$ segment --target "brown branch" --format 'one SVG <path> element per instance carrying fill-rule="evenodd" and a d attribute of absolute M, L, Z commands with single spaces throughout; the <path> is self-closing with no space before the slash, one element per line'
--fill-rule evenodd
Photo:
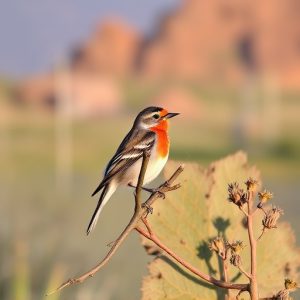
<path fill-rule="evenodd" d="M 238 266 L 239 271 L 243 274 L 249 279 L 253 278 L 252 277 L 251 274 L 250 274 L 244 270 L 244 268 L 242 266 Z"/>
<path fill-rule="evenodd" d="M 223 278 L 225 282 L 229 282 L 229 278 L 228 271 L 229 270 L 228 266 L 227 255 L 226 256 L 223 260 L 222 258 L 223 275 Z M 225 297 L 225 300 L 228 300 L 232 298 L 231 294 L 232 292 L 233 291 L 229 289 L 228 288 L 227 293 Z"/>
<path fill-rule="evenodd" d="M 228 282 L 228 263 L 226 259 L 222 259 L 223 273 L 225 283 L 226 282 Z"/>
<path fill-rule="evenodd" d="M 248 215 L 247 222 L 248 236 L 250 244 L 251 260 L 251 268 L 250 289 L 250 295 L 252 300 L 258 300 L 258 295 L 257 276 L 256 253 L 256 244 L 257 246 L 256 240 L 254 236 L 253 229 L 253 214 L 252 210 L 253 206 L 253 201 L 254 195 L 252 191 L 248 191 L 247 196 L 247 201 Z"/>
<path fill-rule="evenodd" d="M 247 290 L 243 289 L 245 290 L 240 290 L 236 297 L 236 300 L 239 300 L 242 293 L 247 292 Z"/>
<path fill-rule="evenodd" d="M 243 207 L 244 206 L 239 206 L 239 209 L 243 212 L 246 217 L 250 216 L 248 214 Z"/>
<path fill-rule="evenodd" d="M 267 215 L 267 213 L 263 207 L 259 208 L 264 212 L 265 215 Z"/>
<path fill-rule="evenodd" d="M 260 235 L 257 239 L 258 242 L 262 237 L 266 231 L 266 227 L 263 227 L 262 231 Z"/>
<path fill-rule="evenodd" d="M 239 290 L 248 289 L 248 284 L 236 284 L 219 280 L 214 277 L 204 273 L 194 267 L 177 255 L 169 248 L 161 242 L 153 232 L 149 224 L 147 224 L 147 232 L 142 228 L 138 226 L 135 228 L 139 233 L 145 237 L 150 240 L 163 250 L 179 263 L 187 269 L 205 281 L 222 288 Z"/>
<path fill-rule="evenodd" d="M 143 216 L 142 221 L 146 227 L 149 234 L 151 237 L 153 234 L 153 232 L 146 218 L 144 217 Z"/>
<path fill-rule="evenodd" d="M 142 164 L 136 189 L 135 198 L 135 207 L 134 214 L 131 219 L 129 223 L 117 239 L 113 244 L 111 248 L 103 259 L 94 267 L 88 271 L 84 273 L 78 277 L 71 278 L 63 283 L 55 290 L 46 295 L 50 295 L 63 289 L 68 286 L 81 283 L 87 279 L 94 276 L 102 267 L 108 263 L 117 250 L 121 245 L 127 237 L 132 230 L 136 227 L 138 223 L 147 213 L 147 207 L 150 207 L 161 195 L 163 193 L 174 190 L 180 187 L 179 183 L 178 185 L 171 186 L 176 179 L 183 170 L 183 166 L 180 166 L 169 179 L 158 188 L 157 191 L 150 195 L 148 199 L 145 203 L 145 208 L 142 208 L 141 201 L 141 192 L 145 174 L 149 160 L 149 156 L 144 152 L 143 157 Z"/>
<path fill-rule="evenodd" d="M 262 208 L 257 206 L 256 206 L 252 212 L 252 216 L 253 215 L 260 209 Z"/>

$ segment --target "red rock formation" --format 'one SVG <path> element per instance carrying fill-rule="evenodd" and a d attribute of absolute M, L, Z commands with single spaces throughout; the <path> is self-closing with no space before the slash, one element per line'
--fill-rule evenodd
<path fill-rule="evenodd" d="M 283 84 L 300 86 L 300 2 L 296 0 L 276 0 L 272 1 L 248 0 L 185 0 L 177 11 L 167 16 L 162 20 L 156 35 L 152 39 L 142 55 L 142 61 L 141 73 L 150 78 L 168 78 L 172 77 L 185 79 L 233 82 L 237 83 L 247 72 L 271 73 L 279 78 Z"/>
<path fill-rule="evenodd" d="M 126 24 L 118 20 L 109 20 L 99 24 L 90 39 L 81 47 L 75 50 L 73 57 L 73 64 L 77 71 L 89 72 L 108 75 L 121 76 L 127 75 L 133 72 L 134 64 L 138 49 L 139 48 L 140 38 L 136 31 L 131 28 Z"/>

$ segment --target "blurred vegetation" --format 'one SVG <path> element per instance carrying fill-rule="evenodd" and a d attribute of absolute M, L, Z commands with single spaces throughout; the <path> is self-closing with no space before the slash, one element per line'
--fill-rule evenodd
<path fill-rule="evenodd" d="M 20 106 L 10 100 L 10 84 L 2 81 L 0 95 L 0 195 L 1 199 L 0 254 L 1 265 L 0 276 L 0 299 L 43 299 L 45 292 L 56 286 L 57 282 L 86 270 L 102 257 L 107 250 L 106 245 L 114 239 L 127 222 L 133 210 L 132 191 L 125 189 L 119 190 L 107 206 L 93 235 L 85 237 L 85 229 L 97 199 L 91 199 L 90 194 L 98 182 L 106 163 L 132 124 L 132 120 L 139 110 L 150 103 L 145 100 L 155 97 L 162 85 L 144 86 L 126 82 L 124 89 L 129 109 L 117 116 L 74 120 L 72 125 L 71 178 L 65 188 L 61 190 L 61 179 L 57 162 L 57 122 L 55 114 L 40 108 Z M 194 94 L 201 104 L 202 110 L 200 118 L 196 120 L 184 115 L 174 121 L 170 132 L 172 144 L 170 158 L 175 159 L 196 161 L 206 166 L 212 161 L 239 149 L 247 150 L 251 164 L 255 163 L 262 172 L 266 184 L 274 193 L 279 202 L 285 209 L 285 218 L 290 219 L 298 237 L 300 230 L 298 197 L 299 193 L 300 163 L 300 141 L 299 137 L 300 119 L 299 94 L 283 94 L 280 99 L 280 125 L 278 138 L 270 143 L 260 137 L 260 127 L 246 138 L 241 140 L 236 132 L 237 117 L 241 114 L 240 105 L 240 92 L 227 89 L 203 88 L 190 84 L 185 84 Z M 137 236 L 132 236 L 106 268 L 94 278 L 83 285 L 68 289 L 61 295 L 55 295 L 46 299 L 75 299 L 86 300 L 98 298 L 104 299 L 138 299 L 140 295 L 140 287 L 148 259 L 140 246 Z M 264 119 L 257 116 L 261 112 L 257 107 L 256 120 L 263 125 Z M 133 256 L 136 265 L 132 269 Z"/>

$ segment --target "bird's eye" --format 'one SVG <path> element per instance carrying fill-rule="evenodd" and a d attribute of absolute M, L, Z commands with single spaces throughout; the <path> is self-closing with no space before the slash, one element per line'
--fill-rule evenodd
<path fill-rule="evenodd" d="M 160 115 L 159 117 L 159 114 L 154 114 L 153 117 L 155 119 L 159 119 Z"/>

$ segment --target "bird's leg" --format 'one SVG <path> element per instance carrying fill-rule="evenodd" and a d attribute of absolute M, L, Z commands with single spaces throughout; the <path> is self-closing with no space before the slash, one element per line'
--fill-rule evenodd
<path fill-rule="evenodd" d="M 154 189 L 143 187 L 141 187 L 143 190 L 148 192 L 152 194 L 157 193 L 159 193 L 160 197 L 163 197 L 161 198 L 165 199 L 165 193 L 162 192 L 158 189 Z M 129 183 L 128 185 L 129 187 L 136 188 L 133 184 Z"/>

